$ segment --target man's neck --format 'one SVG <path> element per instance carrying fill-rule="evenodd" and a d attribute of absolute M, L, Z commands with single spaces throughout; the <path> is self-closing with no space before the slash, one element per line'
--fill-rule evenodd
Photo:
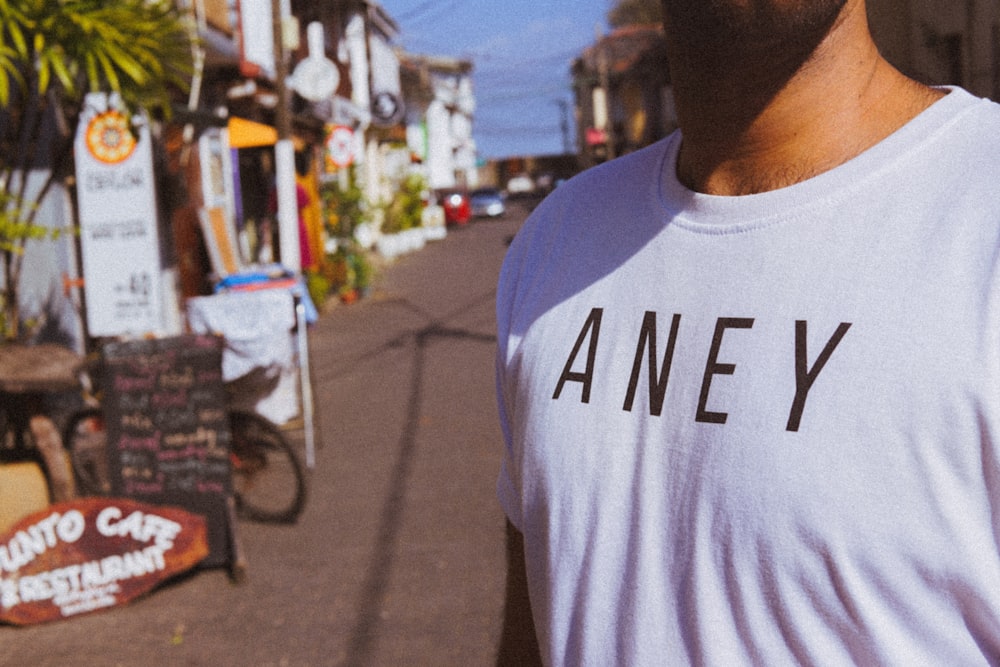
<path fill-rule="evenodd" d="M 678 178 L 691 189 L 709 194 L 740 195 L 772 190 L 798 183 L 846 162 L 896 131 L 943 94 L 904 78 L 879 55 L 868 31 L 863 3 L 851 3 L 815 49 L 803 61 L 783 62 L 766 53 L 729 63 L 696 57 L 670 62 L 683 138 L 678 165 Z"/>

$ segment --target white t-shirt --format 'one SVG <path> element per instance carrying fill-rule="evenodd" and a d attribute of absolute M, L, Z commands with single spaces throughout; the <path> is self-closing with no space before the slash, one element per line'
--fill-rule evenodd
<path fill-rule="evenodd" d="M 530 595 L 543 654 L 548 664 L 623 665 L 701 664 L 722 665 L 853 664 L 952 665 L 1000 661 L 1000 164 L 1000 107 L 956 89 L 895 134 L 843 166 L 788 188 L 740 198 L 694 194 L 677 182 L 674 171 L 679 135 L 585 173 L 556 190 L 531 216 L 513 244 L 501 274 L 498 301 L 498 396 L 506 444 L 497 491 L 504 511 L 525 536 Z"/>

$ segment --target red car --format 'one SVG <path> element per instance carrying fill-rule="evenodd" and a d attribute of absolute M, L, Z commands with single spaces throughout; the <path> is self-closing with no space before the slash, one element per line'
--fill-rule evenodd
<path fill-rule="evenodd" d="M 446 224 L 451 225 L 464 225 L 468 223 L 472 216 L 469 194 L 462 190 L 446 190 L 438 192 L 438 199 L 444 211 Z"/>

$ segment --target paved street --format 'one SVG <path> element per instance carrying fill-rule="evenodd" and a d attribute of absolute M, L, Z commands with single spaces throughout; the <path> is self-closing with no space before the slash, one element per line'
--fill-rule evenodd
<path fill-rule="evenodd" d="M 298 525 L 286 527 L 241 522 L 238 527 L 249 563 L 247 582 L 236 586 L 224 570 L 201 570 L 125 607 L 46 625 L 24 628 L 0 627 L 0 665 L 220 665 L 299 666 L 316 665 L 492 665 L 500 635 L 505 575 L 504 520 L 493 494 L 501 440 L 493 400 L 494 282 L 507 243 L 523 216 L 516 213 L 503 220 L 476 222 L 383 269 L 372 297 L 349 307 L 333 306 L 310 331 L 318 449 L 307 508 Z"/>

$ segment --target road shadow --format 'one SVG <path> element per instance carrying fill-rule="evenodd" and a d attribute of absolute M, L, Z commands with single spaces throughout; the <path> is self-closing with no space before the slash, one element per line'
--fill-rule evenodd
<path fill-rule="evenodd" d="M 431 320 L 423 327 L 405 332 L 382 345 L 355 357 L 341 372 L 348 372 L 389 349 L 412 348 L 413 360 L 407 394 L 406 409 L 389 483 L 389 492 L 382 504 L 372 558 L 364 578 L 356 607 L 356 619 L 348 643 L 346 663 L 352 667 L 362 667 L 370 664 L 380 634 L 381 610 L 387 598 L 391 576 L 397 560 L 398 545 L 403 524 L 403 516 L 414 465 L 417 458 L 427 365 L 427 351 L 432 344 L 441 340 L 465 340 L 495 346 L 496 336 L 462 328 L 450 328 L 444 324 L 477 307 L 482 307 L 484 297 L 480 296 L 443 317 Z M 395 306 L 420 313 L 424 312 L 410 302 L 401 299 L 392 301 Z"/>

